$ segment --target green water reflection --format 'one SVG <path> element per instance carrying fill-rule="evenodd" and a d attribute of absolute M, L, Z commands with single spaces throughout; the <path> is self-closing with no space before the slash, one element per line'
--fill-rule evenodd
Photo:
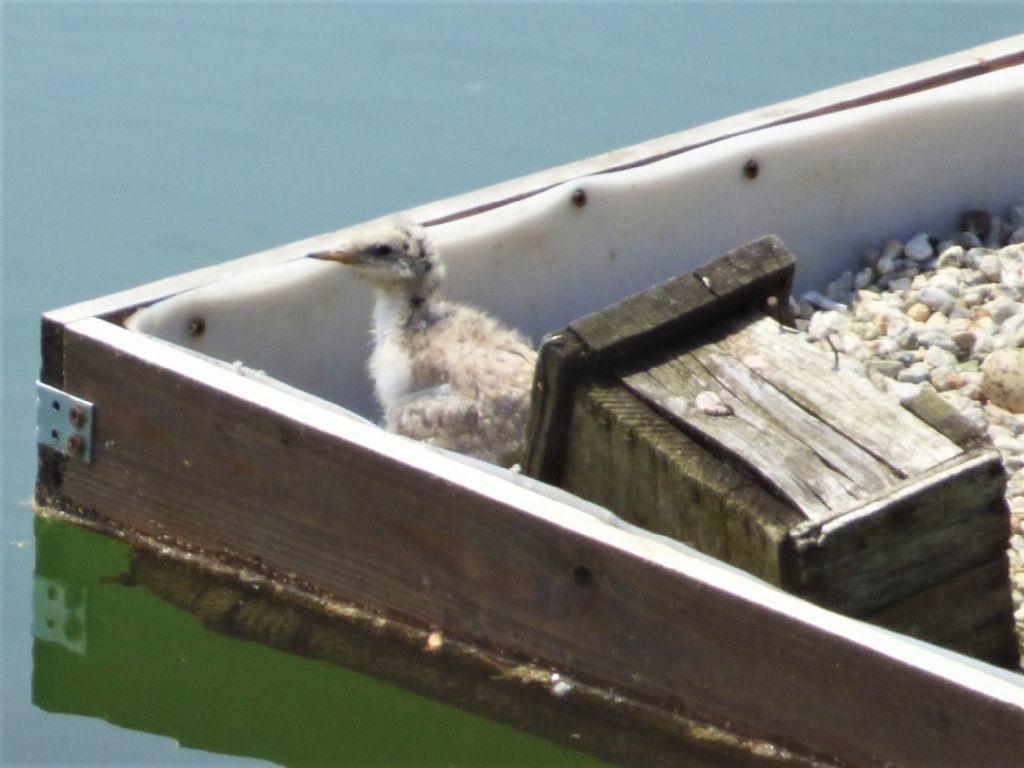
<path fill-rule="evenodd" d="M 117 579 L 129 570 L 129 549 L 116 540 L 58 521 L 38 517 L 35 523 L 37 558 L 34 593 L 32 702 L 46 711 L 95 717 L 130 729 L 173 737 L 184 747 L 264 759 L 287 765 L 498 765 L 599 766 L 605 763 L 489 720 L 458 710 L 341 667 L 299 657 L 208 631 L 190 614 L 166 604 L 141 587 L 127 586 Z"/>

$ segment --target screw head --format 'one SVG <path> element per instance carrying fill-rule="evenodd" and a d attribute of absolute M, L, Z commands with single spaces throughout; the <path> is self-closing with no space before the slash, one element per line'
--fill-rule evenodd
<path fill-rule="evenodd" d="M 746 162 L 743 168 L 744 175 L 749 179 L 757 178 L 759 174 L 760 168 L 758 160 L 752 158 Z"/>
<path fill-rule="evenodd" d="M 68 438 L 66 444 L 67 450 L 71 455 L 78 456 L 84 452 L 84 442 L 81 436 L 77 434 L 71 434 Z"/>
<path fill-rule="evenodd" d="M 72 425 L 77 428 L 81 428 L 86 422 L 86 416 L 84 410 L 78 405 L 72 407 L 69 413 L 69 420 Z"/>
<path fill-rule="evenodd" d="M 579 208 L 581 208 L 585 206 L 587 202 L 587 194 L 585 190 L 581 188 L 577 188 L 572 193 L 570 199 L 573 205 Z"/>

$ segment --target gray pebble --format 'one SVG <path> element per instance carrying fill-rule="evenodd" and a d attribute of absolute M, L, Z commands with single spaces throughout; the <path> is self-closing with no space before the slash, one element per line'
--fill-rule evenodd
<path fill-rule="evenodd" d="M 857 272 L 854 278 L 853 285 L 854 289 L 859 290 L 867 288 L 871 283 L 874 277 L 874 273 L 872 267 L 865 267 Z"/>
<path fill-rule="evenodd" d="M 928 348 L 934 346 L 949 352 L 955 354 L 957 350 L 957 345 L 949 335 L 941 331 L 934 330 L 930 330 L 918 335 L 917 340 L 920 346 Z"/>
<path fill-rule="evenodd" d="M 885 360 L 875 359 L 867 362 L 865 366 L 867 370 L 889 378 L 896 378 L 899 373 L 903 371 L 905 366 L 901 362 L 894 360 Z"/>
<path fill-rule="evenodd" d="M 978 235 L 972 232 L 961 232 L 954 236 L 954 241 L 965 249 L 969 249 L 981 247 L 983 244 Z"/>
<path fill-rule="evenodd" d="M 876 261 L 875 270 L 879 275 L 885 275 L 894 271 L 895 267 L 895 256 L 883 255 Z"/>
<path fill-rule="evenodd" d="M 968 355 L 972 351 L 977 337 L 973 331 L 959 331 L 951 335 L 951 339 L 956 347 L 958 355 Z"/>
<path fill-rule="evenodd" d="M 923 262 L 933 257 L 934 251 L 932 246 L 926 233 L 920 233 L 909 240 L 905 245 L 903 250 L 906 257 L 916 262 Z"/>

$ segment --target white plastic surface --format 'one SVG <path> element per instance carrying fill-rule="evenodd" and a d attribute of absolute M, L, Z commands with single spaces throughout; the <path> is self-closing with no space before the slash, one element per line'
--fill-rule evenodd
<path fill-rule="evenodd" d="M 964 208 L 985 208 L 997 213 L 1024 201 L 1024 67 L 1017 66 L 903 97 L 741 135 L 630 170 L 585 177 L 511 204 L 432 229 L 449 265 L 446 295 L 484 307 L 530 334 L 536 342 L 546 332 L 659 281 L 691 269 L 761 235 L 778 234 L 797 258 L 797 288 L 822 285 L 845 269 L 857 267 L 861 250 L 890 237 L 908 238 L 922 231 L 951 232 Z M 372 417 L 376 413 L 365 368 L 369 347 L 370 293 L 337 265 L 302 259 L 211 284 L 163 301 L 135 316 L 130 327 L 229 362 L 240 360 L 283 381 Z M 760 175 L 751 181 L 741 171 L 750 157 L 759 161 Z M 206 329 L 197 339 L 188 334 L 190 320 L 201 316 Z M 588 203 L 580 209 L 569 201 L 574 189 L 585 188 Z"/>

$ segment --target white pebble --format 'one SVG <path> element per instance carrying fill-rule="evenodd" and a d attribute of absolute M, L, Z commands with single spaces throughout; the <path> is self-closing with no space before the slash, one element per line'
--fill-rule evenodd
<path fill-rule="evenodd" d="M 808 335 L 811 340 L 818 340 L 823 338 L 833 332 L 837 331 L 843 324 L 845 320 L 845 315 L 837 311 L 825 311 L 817 313 L 812 317 L 807 331 Z"/>
<path fill-rule="evenodd" d="M 1002 266 L 998 255 L 989 252 L 987 255 L 983 256 L 977 264 L 977 268 L 988 282 L 998 282 L 1002 273 Z"/>
<path fill-rule="evenodd" d="M 941 252 L 937 264 L 937 268 L 952 267 L 958 268 L 962 265 L 962 261 L 964 254 L 964 250 L 962 246 L 956 245 L 952 245 Z"/>
<path fill-rule="evenodd" d="M 1002 323 L 1000 329 L 1000 333 L 1012 341 L 1008 346 L 1021 346 L 1012 342 L 1018 333 L 1024 326 L 1024 312 L 1018 312 L 1005 319 Z"/>
<path fill-rule="evenodd" d="M 1024 413 L 1024 349 L 1003 348 L 993 351 L 982 364 L 981 368 L 984 375 L 982 386 L 983 393 L 988 400 L 1013 413 Z"/>
<path fill-rule="evenodd" d="M 933 368 L 942 367 L 952 368 L 956 365 L 957 361 L 956 355 L 949 351 L 938 346 L 930 346 L 927 351 L 924 358 L 924 362 Z"/>
<path fill-rule="evenodd" d="M 997 325 L 1001 325 L 1010 317 L 1024 311 L 1024 303 L 1016 302 L 1003 296 L 1001 296 L 983 305 L 982 309 L 988 314 Z"/>
<path fill-rule="evenodd" d="M 960 289 L 959 274 L 957 270 L 946 268 L 938 271 L 928 280 L 928 285 L 933 288 L 942 290 L 954 297 L 960 296 Z"/>
<path fill-rule="evenodd" d="M 1014 455 L 1024 453 L 1024 442 L 1008 435 L 1001 435 L 993 438 L 993 445 L 999 450 L 1005 454 L 1009 454 Z"/>
<path fill-rule="evenodd" d="M 917 362 L 897 374 L 897 381 L 904 383 L 918 384 L 929 381 L 931 373 L 928 364 L 921 362 Z"/>
<path fill-rule="evenodd" d="M 932 312 L 940 312 L 947 315 L 953 307 L 955 299 L 950 293 L 941 288 L 929 286 L 918 292 L 916 300 L 929 308 Z"/>

